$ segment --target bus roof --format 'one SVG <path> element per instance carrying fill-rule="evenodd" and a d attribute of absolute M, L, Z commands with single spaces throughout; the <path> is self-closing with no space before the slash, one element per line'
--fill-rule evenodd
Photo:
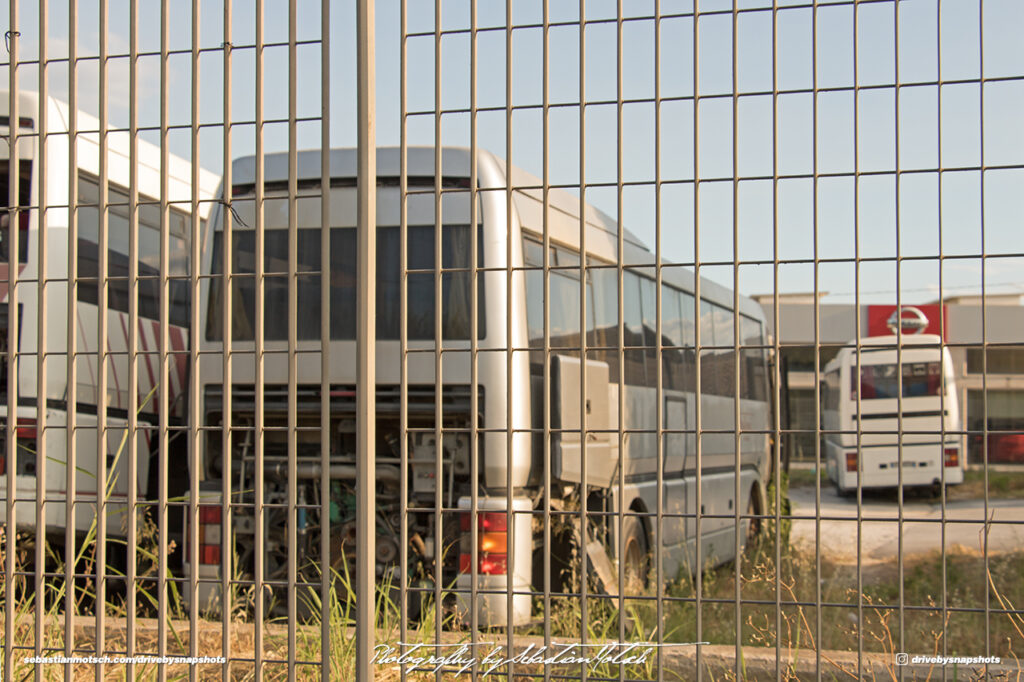
<path fill-rule="evenodd" d="M 93 175 L 99 176 L 99 119 L 79 109 L 76 122 L 79 168 Z M 161 148 L 138 137 L 136 163 L 139 192 L 157 198 L 160 192 Z M 108 176 L 111 182 L 125 187 L 129 184 L 130 139 L 127 131 L 119 130 L 108 134 Z M 168 200 L 183 208 L 192 200 L 192 163 L 169 152 L 168 157 Z M 19 97 L 19 127 L 35 137 L 38 133 L 39 93 L 24 90 Z M 69 105 L 53 96 L 48 96 L 47 134 L 51 136 L 69 132 Z M 199 167 L 199 185 L 196 189 L 199 201 L 199 213 L 202 218 L 208 217 L 219 183 L 219 176 Z M 9 118 L 9 91 L 0 90 L 0 115 Z M 59 138 L 50 141 L 51 145 L 60 143 Z"/>
<path fill-rule="evenodd" d="M 549 188 L 547 197 L 549 233 L 555 241 L 578 249 L 579 235 L 580 198 L 561 188 Z M 515 206 L 524 222 L 540 233 L 543 222 L 544 192 L 542 180 L 515 166 L 511 166 L 511 186 L 516 189 Z M 588 203 L 585 208 L 588 228 L 588 253 L 615 264 L 619 226 L 616 220 Z M 502 190 L 508 185 L 508 174 L 504 160 L 481 148 L 478 152 L 478 178 L 482 190 Z M 441 150 L 442 179 L 464 179 L 470 177 L 471 151 L 468 147 L 444 146 Z M 406 152 L 406 178 L 411 179 L 433 178 L 435 171 L 435 148 L 431 146 L 408 146 Z M 624 247 L 623 262 L 630 267 L 653 266 L 656 257 L 635 234 L 623 227 L 622 234 Z M 357 148 L 330 149 L 329 169 L 332 180 L 357 177 Z M 401 147 L 378 147 L 376 160 L 378 178 L 397 181 L 401 172 Z M 274 152 L 263 156 L 264 182 L 267 186 L 289 180 L 287 152 Z M 318 181 L 321 176 L 320 149 L 297 151 L 297 181 L 302 182 Z M 234 187 L 254 185 L 255 181 L 256 157 L 250 154 L 232 162 L 232 183 Z M 701 283 L 701 297 L 732 309 L 733 291 L 703 277 Z M 695 280 L 691 270 L 680 267 L 662 269 L 662 281 L 686 291 L 693 292 Z M 740 313 L 763 322 L 765 313 L 758 304 L 744 296 L 739 296 Z M 675 265 L 663 259 L 662 266 Z"/>

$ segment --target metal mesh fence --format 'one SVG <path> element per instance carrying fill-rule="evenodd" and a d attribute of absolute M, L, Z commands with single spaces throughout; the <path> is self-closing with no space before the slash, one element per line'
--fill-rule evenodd
<path fill-rule="evenodd" d="M 1010 0 L 606 2 L 374 2 L 59 0 L 5 4 L 6 109 L 0 116 L 7 211 L 0 216 L 0 383 L 4 679 L 825 679 L 1017 678 L 1024 598 L 1024 301 L 1020 187 L 1024 150 L 1017 113 L 1024 101 L 1023 7 Z"/>

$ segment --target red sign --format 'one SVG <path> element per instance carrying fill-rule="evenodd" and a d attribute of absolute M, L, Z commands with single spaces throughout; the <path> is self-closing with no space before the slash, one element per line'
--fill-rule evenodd
<path fill-rule="evenodd" d="M 903 334 L 934 334 L 944 338 L 948 315 L 945 307 L 938 304 L 929 304 L 925 305 L 901 305 L 898 313 L 896 305 L 868 305 L 868 336 L 875 336 L 895 335 L 897 327 L 901 328 Z"/>

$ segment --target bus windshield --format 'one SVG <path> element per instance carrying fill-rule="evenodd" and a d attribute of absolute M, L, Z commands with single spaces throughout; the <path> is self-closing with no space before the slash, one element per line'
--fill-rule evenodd
<path fill-rule="evenodd" d="M 470 231 L 469 225 L 444 225 L 442 230 L 441 277 L 442 335 L 446 340 L 468 340 L 470 336 L 470 314 L 472 273 Z M 407 269 L 408 273 L 408 340 L 433 340 L 435 336 L 434 226 L 408 226 Z M 330 339 L 354 341 L 356 312 L 356 229 L 332 227 L 330 239 Z M 288 300 L 288 230 L 267 228 L 264 233 L 264 340 L 287 341 L 287 325 L 279 322 L 289 319 Z M 399 339 L 400 282 L 399 227 L 391 226 L 377 228 L 377 279 L 376 305 L 378 341 Z M 321 301 L 321 235 L 319 227 L 298 229 L 298 340 L 320 339 Z M 253 341 L 255 325 L 255 233 L 251 230 L 235 230 L 233 238 L 231 281 L 233 297 L 232 339 Z M 214 234 L 211 296 L 207 319 L 207 340 L 222 340 L 223 302 L 223 234 L 219 231 Z M 483 273 L 477 275 L 479 296 L 478 337 L 485 337 Z M 483 266 L 482 246 L 479 242 L 477 267 Z"/>
<path fill-rule="evenodd" d="M 902 397 L 907 398 L 914 397 L 939 396 L 941 389 L 941 362 L 913 362 L 902 364 Z M 862 365 L 860 387 L 861 399 L 895 399 L 899 394 L 896 364 L 879 364 L 877 365 Z M 854 370 L 851 374 L 851 400 L 856 400 L 857 387 Z"/>

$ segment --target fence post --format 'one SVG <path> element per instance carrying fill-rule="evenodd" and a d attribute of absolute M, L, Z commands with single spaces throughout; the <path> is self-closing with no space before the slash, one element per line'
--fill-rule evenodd
<path fill-rule="evenodd" d="M 358 211 L 357 218 L 358 243 L 357 312 L 357 543 L 356 572 L 356 680 L 372 680 L 371 663 L 375 640 L 374 592 L 375 588 L 375 382 L 376 181 L 374 19 L 374 0 L 357 0 L 357 125 L 358 129 L 357 174 Z"/>

